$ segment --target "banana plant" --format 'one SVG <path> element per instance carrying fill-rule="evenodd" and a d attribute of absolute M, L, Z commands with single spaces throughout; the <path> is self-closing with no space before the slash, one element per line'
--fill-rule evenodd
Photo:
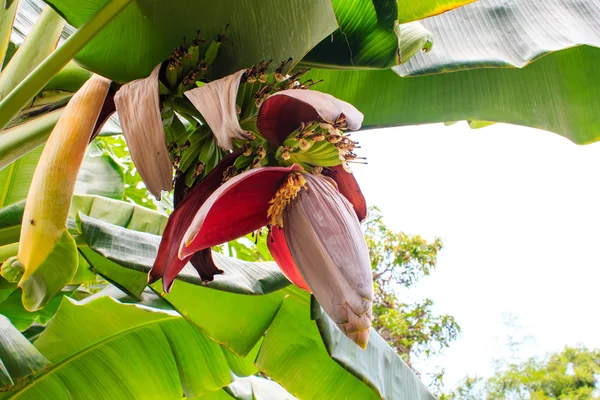
<path fill-rule="evenodd" d="M 0 76 L 0 154 L 6 166 L 47 140 L 23 211 L 18 255 L 4 262 L 1 275 L 23 288 L 23 307 L 38 312 L 70 284 L 80 269 L 81 253 L 90 265 L 100 255 L 111 262 L 98 264 L 97 271 L 133 296 L 140 296 L 147 284 L 188 320 L 195 311 L 177 300 L 180 281 L 238 290 L 226 277 L 236 269 L 211 252 L 211 247 L 264 227 L 283 282 L 291 281 L 305 300 L 311 292 L 310 308 L 329 356 L 348 367 L 382 398 L 399 398 L 397 385 L 386 386 L 364 370 L 370 349 L 380 341 L 370 330 L 372 285 L 366 247 L 359 228 L 367 207 L 349 165 L 362 160 L 346 131 L 392 125 L 469 120 L 474 127 L 504 121 L 546 129 L 583 144 L 597 140 L 600 123 L 595 91 L 600 78 L 594 67 L 600 42 L 596 24 L 600 1 L 542 0 L 428 0 L 414 4 L 393 0 L 375 1 L 305 0 L 282 7 L 279 0 L 253 0 L 241 6 L 233 0 L 202 2 L 185 0 L 175 5 L 141 0 L 85 0 L 85 7 L 71 0 L 50 0 L 30 35 L 7 63 Z M 158 200 L 173 189 L 175 209 L 168 220 L 161 240 L 121 231 L 109 239 L 119 248 L 146 242 L 144 250 L 115 257 L 86 233 L 101 228 L 85 216 L 73 214 L 73 187 L 86 146 L 116 109 L 131 156 L 148 189 Z M 260 354 L 254 364 L 295 393 L 312 396 Z M 10 1 L 0 11 L 0 50 L 8 49 L 7 31 L 16 9 Z M 64 21 L 77 28 L 57 49 L 53 49 Z M 212 337 L 242 354 L 257 341 L 234 347 L 234 338 Z M 271 339 L 278 328 L 276 317 L 260 348 L 280 345 Z M 283 312 L 303 308 L 288 298 L 277 304 Z M 418 386 L 409 398 L 428 397 Z M 282 324 L 292 324 L 292 318 L 282 317 Z M 73 58 L 83 69 L 68 64 Z"/>

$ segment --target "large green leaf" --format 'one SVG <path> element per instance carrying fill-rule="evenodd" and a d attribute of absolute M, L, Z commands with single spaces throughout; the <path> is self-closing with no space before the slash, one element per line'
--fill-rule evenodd
<path fill-rule="evenodd" d="M 277 290 L 289 284 L 287 280 L 273 263 L 251 263 L 229 259 L 217 253 L 213 253 L 216 263 L 226 273 L 215 276 L 215 281 L 203 284 L 193 269 L 188 268 L 179 276 L 170 293 L 164 295 L 165 300 L 208 336 L 218 342 L 223 344 L 234 353 L 243 356 L 247 355 L 261 338 L 276 312 L 283 297 Z M 109 277 L 115 284 L 126 288 L 137 284 L 138 294 L 141 293 L 140 286 L 146 284 L 146 273 L 152 267 L 161 237 L 141 232 L 135 232 L 81 215 L 81 224 L 83 235 L 88 246 L 101 258 L 125 267 L 120 269 L 126 272 L 140 274 L 134 279 L 121 280 L 115 275 Z M 158 292 L 162 292 L 162 282 L 152 285 Z M 101 262 L 91 260 L 92 265 Z M 235 331 L 230 328 L 236 326 Z M 197 304 L 207 305 L 202 307 Z"/>
<path fill-rule="evenodd" d="M 176 313 L 120 303 L 108 297 L 102 297 L 90 302 L 80 303 L 65 298 L 57 314 L 33 345 L 51 362 L 52 366 L 37 374 L 34 379 L 10 397 L 15 399 L 66 398 L 84 399 L 91 395 L 95 398 L 125 399 L 144 398 L 180 399 L 183 394 L 190 398 L 220 389 L 231 381 L 229 367 L 218 345 L 207 339 Z"/>
<path fill-rule="evenodd" d="M 405 23 L 440 13 L 473 1 L 474 0 L 446 0 L 399 2 L 395 0 L 331 0 L 339 27 L 332 35 L 322 40 L 302 61 L 302 66 L 339 69 L 385 69 L 406 62 L 420 49 L 428 50 L 431 46 L 431 35 L 425 28 L 411 29 L 416 24 L 407 24 L 405 29 L 398 22 Z"/>
<path fill-rule="evenodd" d="M 420 22 L 435 36 L 435 47 L 432 52 L 415 57 L 405 65 L 397 67 L 397 72 L 403 76 L 442 73 L 473 68 L 506 67 L 522 67 L 546 54 L 580 45 L 600 47 L 600 30 L 598 24 L 598 15 L 600 15 L 600 0 L 480 0 L 441 15 L 426 19 Z M 570 69 L 577 71 L 581 66 L 581 60 L 574 59 Z M 594 64 L 593 60 L 588 58 L 587 63 Z"/>
<path fill-rule="evenodd" d="M 580 144 L 593 142 L 600 138 L 600 116 L 596 88 L 600 88 L 600 71 L 596 66 L 600 61 L 600 49 L 583 46 L 553 53 L 522 69 L 496 68 L 485 68 L 446 74 L 409 78 L 401 78 L 392 71 L 337 71 L 313 70 L 308 76 L 313 79 L 325 79 L 317 88 L 349 102 L 365 114 L 364 126 L 368 128 L 464 120 L 478 120 L 509 123 L 543 129 L 560 134 Z"/>
<path fill-rule="evenodd" d="M 365 115 L 365 128 L 464 120 L 475 120 L 510 123 L 539 128 L 558 133 L 578 143 L 590 143 L 600 138 L 600 116 L 596 90 L 600 85 L 600 71 L 595 67 L 600 60 L 600 33 L 596 16 L 600 14 L 600 0 L 480 0 L 474 3 L 422 21 L 423 25 L 435 35 L 435 46 L 431 52 L 414 56 L 407 64 L 393 68 L 399 73 L 405 75 L 439 74 L 400 79 L 390 71 L 335 71 L 313 70 L 308 76 L 314 80 L 325 79 L 316 88 L 355 104 Z M 496 67 L 525 66 L 521 69 Z"/>
<path fill-rule="evenodd" d="M 103 257 L 131 269 L 145 273 L 149 272 L 155 260 L 160 242 L 160 236 L 153 235 L 146 232 L 138 232 L 95 219 L 94 216 L 80 215 L 83 235 L 88 246 Z M 217 266 L 224 271 L 224 274 L 216 275 L 212 282 L 203 283 L 199 278 L 193 267 L 187 266 L 177 278 L 180 280 L 233 293 L 248 294 L 268 294 L 289 285 L 289 281 L 285 278 L 274 262 L 249 262 L 233 259 L 213 252 L 213 258 Z"/>
<path fill-rule="evenodd" d="M 160 62 L 166 59 L 176 46 L 180 45 L 184 38 L 190 40 L 196 37 L 196 31 L 200 29 L 203 38 L 212 39 L 230 24 L 227 34 L 229 40 L 221 49 L 213 70 L 218 71 L 218 75 L 224 75 L 255 64 L 264 59 L 285 60 L 290 57 L 299 60 L 318 42 L 338 27 L 329 0 L 304 0 L 283 2 L 279 0 L 253 0 L 242 3 L 235 0 L 216 0 L 206 1 L 184 0 L 175 2 L 146 0 L 135 0 L 127 7 L 77 55 L 76 60 L 86 68 L 117 81 L 123 82 L 149 75 L 150 71 Z M 80 28 L 107 0 L 46 0 L 73 25 Z"/>
<path fill-rule="evenodd" d="M 275 272 L 270 270 L 270 263 L 238 263 L 230 260 L 231 266 L 219 264 L 225 271 L 224 276 L 216 276 L 213 283 L 203 284 L 197 279 L 190 279 L 188 271 L 176 280 L 169 294 L 162 293 L 161 281 L 151 286 L 169 304 L 205 335 L 234 353 L 247 358 L 238 361 L 230 354 L 225 355 L 234 371 L 251 373 L 248 362 L 256 357 L 255 365 L 300 398 L 358 398 L 425 399 L 431 398 L 424 386 L 387 344 L 374 333 L 374 342 L 364 351 L 337 336 L 342 334 L 333 326 L 326 330 L 328 347 L 324 343 L 316 323 L 311 320 L 310 298 L 306 292 L 292 286 L 281 287 L 278 281 L 284 277 L 279 271 L 275 280 Z M 159 239 L 154 235 L 136 232 L 101 222 L 81 215 L 81 227 L 85 240 L 92 250 L 133 271 L 147 271 L 151 266 Z M 229 285 L 219 286 L 215 283 L 226 276 L 229 281 Z M 215 254 L 218 264 L 222 256 Z M 328 354 L 328 348 L 334 359 Z"/>
<path fill-rule="evenodd" d="M 332 358 L 343 367 L 372 387 L 385 399 L 409 398 L 415 400 L 432 399 L 431 393 L 416 379 L 415 373 L 404 363 L 375 330 L 371 329 L 367 351 L 362 351 L 339 330 L 336 325 L 325 313 L 321 312 L 317 322 L 325 347 Z"/>

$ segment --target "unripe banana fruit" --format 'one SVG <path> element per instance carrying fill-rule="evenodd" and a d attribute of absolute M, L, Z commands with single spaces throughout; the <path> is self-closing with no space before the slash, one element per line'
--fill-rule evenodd
<path fill-rule="evenodd" d="M 42 308 L 48 301 L 54 295 L 71 280 L 77 269 L 78 261 L 77 248 L 74 240 L 67 230 L 67 219 L 77 177 L 88 143 L 109 89 L 111 81 L 94 74 L 79 91 L 73 96 L 52 132 L 47 142 L 35 171 L 25 206 L 18 253 L 18 259 L 23 268 L 23 275 L 18 285 L 23 289 L 23 305 L 27 310 L 32 311 Z"/>

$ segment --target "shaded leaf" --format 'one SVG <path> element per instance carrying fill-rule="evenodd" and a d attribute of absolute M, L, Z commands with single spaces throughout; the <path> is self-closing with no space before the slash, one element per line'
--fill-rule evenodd
<path fill-rule="evenodd" d="M 91 194 L 121 200 L 124 195 L 124 175 L 121 168 L 109 155 L 104 153 L 92 145 L 87 152 L 77 178 L 75 189 L 75 193 L 84 194 Z"/>
<path fill-rule="evenodd" d="M 32 374 L 46 368 L 50 363 L 10 322 L 8 318 L 0 315 L 0 391 L 4 391 L 12 388 L 18 388 L 25 383 Z"/>
<path fill-rule="evenodd" d="M 0 207 L 2 207 L 24 200 L 27 196 L 33 175 L 43 149 L 43 147 L 34 150 L 25 156 L 15 161 L 0 171 Z"/>
<path fill-rule="evenodd" d="M 331 36 L 325 38 L 303 58 L 301 65 L 326 68 L 379 69 L 389 68 L 400 63 L 399 44 L 399 39 L 395 32 L 396 18 L 398 8 L 395 0 L 349 0 L 331 0 L 339 27 Z"/>
<path fill-rule="evenodd" d="M 298 60 L 322 39 L 336 29 L 337 25 L 329 0 L 301 0 L 282 8 L 280 0 L 253 0 L 242 5 L 236 0 L 213 0 L 206 2 L 187 0 L 174 3 L 140 0 L 131 3 L 77 55 L 76 60 L 86 68 L 120 82 L 126 82 L 149 75 L 153 68 L 168 57 L 175 47 L 180 45 L 184 37 L 194 38 L 198 29 L 202 30 L 202 37 L 210 39 L 223 31 L 225 25 L 230 24 L 227 34 L 229 41 L 219 49 L 219 55 L 213 65 L 220 77 L 255 64 L 264 59 L 285 60 L 291 57 Z M 108 0 L 86 0 L 84 4 L 77 0 L 51 0 L 47 1 L 64 16 L 70 24 L 78 28 L 89 19 Z"/>
<path fill-rule="evenodd" d="M 267 332 L 257 359 L 257 366 L 274 380 L 281 384 L 292 394 L 300 398 L 333 398 L 380 399 L 377 394 L 330 358 L 323 344 L 316 325 L 310 318 L 310 309 L 307 299 L 301 300 L 294 298 L 286 298 Z M 356 345 L 357 351 L 363 351 Z"/>
<path fill-rule="evenodd" d="M 106 296 L 84 304 L 65 298 L 56 316 L 35 342 L 35 347 L 52 362 L 52 366 L 37 376 L 35 381 L 30 382 L 14 397 L 27 399 L 46 398 L 64 398 L 71 393 L 93 393 L 105 398 L 181 398 L 182 392 L 189 398 L 219 389 L 231 382 L 229 368 L 219 346 L 205 338 L 176 313 L 132 305 L 124 305 Z"/>
<path fill-rule="evenodd" d="M 46 325 L 56 312 L 63 296 L 60 294 L 51 299 L 47 305 L 47 306 L 40 310 L 33 312 L 27 311 L 23 306 L 21 298 L 21 290 L 15 290 L 7 299 L 0 303 L 0 314 L 5 315 L 19 331 L 24 331 L 36 322 L 42 325 Z"/>
<path fill-rule="evenodd" d="M 370 339 L 366 351 L 361 351 L 337 329 L 334 322 L 323 312 L 317 320 L 317 324 L 325 346 L 328 352 L 335 361 L 378 392 L 383 399 L 409 399 L 414 400 L 435 399 L 418 379 L 414 373 L 375 330 L 371 329 Z"/>

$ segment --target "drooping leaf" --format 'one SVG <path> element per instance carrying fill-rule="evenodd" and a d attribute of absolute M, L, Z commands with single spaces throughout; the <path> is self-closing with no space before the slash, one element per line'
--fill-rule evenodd
<path fill-rule="evenodd" d="M 364 127 L 377 127 L 463 120 L 481 120 L 516 124 L 544 129 L 561 134 L 577 143 L 591 143 L 600 137 L 600 117 L 595 92 L 600 83 L 600 73 L 595 66 L 600 61 L 600 35 L 595 17 L 600 11 L 600 1 L 553 0 L 549 2 L 540 0 L 481 0 L 421 22 L 436 38 L 435 48 L 429 53 L 416 55 L 408 63 L 394 68 L 403 75 L 444 74 L 403 79 L 397 79 L 391 71 L 334 71 L 314 70 L 307 76 L 314 80 L 325 79 L 317 88 L 355 105 L 365 116 Z M 538 60 L 521 69 L 497 68 L 492 67 L 523 66 L 534 60 Z M 480 68 L 472 70 L 447 73 L 468 68 Z M 580 44 L 589 45 L 572 48 Z"/>
<path fill-rule="evenodd" d="M 149 75 L 154 66 L 166 59 L 176 46 L 180 45 L 184 37 L 189 40 L 196 37 L 196 31 L 200 28 L 202 37 L 209 40 L 221 33 L 226 25 L 230 24 L 227 34 L 229 41 L 221 47 L 213 69 L 220 77 L 255 64 L 264 59 L 285 60 L 291 57 L 297 61 L 320 41 L 338 27 L 329 0 L 303 0 L 282 7 L 280 0 L 253 0 L 243 5 L 234 0 L 213 0 L 206 2 L 187 0 L 175 3 L 142 0 L 133 2 L 85 47 L 75 59 L 86 68 L 120 82 L 126 82 Z M 74 27 L 81 27 L 107 0 L 85 0 L 85 6 L 78 0 L 48 0 Z"/>
<path fill-rule="evenodd" d="M 11 323 L 5 316 L 0 315 L 0 391 L 4 391 L 12 389 L 17 389 L 26 383 L 30 378 L 32 374 L 46 368 L 50 363 Z"/>
<path fill-rule="evenodd" d="M 157 253 L 160 237 L 155 235 L 143 232 L 137 232 L 94 219 L 85 215 L 80 215 L 82 232 L 88 246 L 103 257 L 127 268 L 147 274 L 152 266 Z M 226 257 L 217 253 L 213 253 L 214 260 L 218 267 L 223 270 L 224 274 L 215 276 L 214 281 L 203 283 L 190 265 L 178 276 L 180 280 L 217 289 L 234 293 L 247 294 L 267 294 L 278 290 L 288 285 L 289 281 L 282 275 L 275 263 L 271 262 L 248 262 Z"/>
<path fill-rule="evenodd" d="M 410 78 L 401 78 L 392 71 L 338 71 L 312 70 L 308 77 L 315 79 L 325 79 L 319 89 L 351 103 L 365 114 L 364 128 L 371 128 L 464 120 L 480 120 L 509 123 L 543 129 L 560 134 L 579 144 L 592 143 L 600 138 L 600 116 L 595 88 L 600 87 L 600 72 L 595 67 L 600 61 L 600 49 L 582 46 L 550 54 L 522 69 L 496 68 L 485 68 L 451 73 Z"/>
<path fill-rule="evenodd" d="M 417 400 L 434 399 L 424 385 L 420 384 L 415 374 L 396 354 L 376 331 L 372 329 L 368 346 L 366 351 L 361 351 L 336 328 L 335 323 L 324 313 L 316 320 L 320 333 L 327 351 L 335 361 L 378 392 L 383 399 L 393 399 L 408 398 Z"/>
<path fill-rule="evenodd" d="M 380 397 L 366 385 L 330 358 L 322 341 L 315 323 L 310 318 L 310 308 L 307 301 L 288 297 L 283 302 L 275 318 L 269 327 L 257 359 L 257 366 L 270 377 L 282 385 L 292 394 L 300 398 L 336 398 L 379 399 Z M 363 351 L 356 345 L 357 351 Z M 295 367 L 302 365 L 302 369 Z"/>
<path fill-rule="evenodd" d="M 151 286 L 168 303 L 208 337 L 224 346 L 225 350 L 247 357 L 243 360 L 229 354 L 225 356 L 234 370 L 249 372 L 253 370 L 248 363 L 259 346 L 256 366 L 301 398 L 322 395 L 326 398 L 337 398 L 337 394 L 360 398 L 380 398 L 372 388 L 403 394 L 398 400 L 429 399 L 434 397 L 410 397 L 415 393 L 420 396 L 427 391 L 416 377 L 408 375 L 407 382 L 403 381 L 400 390 L 396 386 L 400 380 L 385 381 L 384 387 L 375 382 L 367 386 L 329 357 L 315 322 L 310 319 L 311 312 L 307 293 L 291 286 L 277 288 L 272 278 L 278 274 L 278 282 L 285 282 L 283 275 L 273 266 L 272 272 L 261 272 L 259 267 L 269 265 L 264 263 L 240 265 L 238 273 L 231 273 L 239 263 L 232 261 L 232 268 L 220 264 L 226 274 L 216 276 L 216 281 L 203 285 L 196 279 L 195 284 L 189 283 L 186 275 L 196 274 L 191 268 L 184 271 L 174 284 L 169 294 L 163 294 L 161 281 L 155 283 Z M 130 242 L 147 244 L 158 239 L 152 239 L 150 235 L 127 231 L 82 216 L 81 227 L 89 235 L 95 232 L 96 239 L 101 236 L 106 236 L 104 252 L 110 250 L 113 259 L 125 266 L 132 267 L 132 248 Z M 369 346 L 366 351 L 368 359 L 377 360 L 381 357 L 398 357 L 391 348 L 384 349 L 377 346 Z M 374 376 L 380 375 L 389 380 L 389 373 L 384 371 L 388 364 L 378 364 L 371 377 L 364 378 L 375 381 Z M 225 278 L 232 280 L 230 286 L 216 289 L 218 281 Z M 245 288 L 243 292 L 249 294 L 240 294 L 239 288 Z M 259 342 L 267 331 L 264 341 Z M 233 364 L 232 359 L 242 363 Z M 218 398 L 223 394 L 212 394 Z M 136 261 L 138 269 L 141 262 Z M 356 346 L 356 351 L 362 351 Z"/>
<path fill-rule="evenodd" d="M 406 64 L 395 69 L 402 76 L 415 76 L 449 72 L 475 68 L 506 67 L 523 67 L 547 54 L 581 45 L 600 47 L 600 31 L 598 27 L 597 16 L 600 11 L 600 0 L 480 0 L 473 3 L 434 17 L 423 20 L 421 24 L 432 33 L 436 40 L 434 51 L 416 56 Z M 573 69 L 578 69 L 580 65 L 573 65 Z"/>
<path fill-rule="evenodd" d="M 116 399 L 137 398 L 181 398 L 182 394 L 190 398 L 214 391 L 228 384 L 231 379 L 228 365 L 219 346 L 202 335 L 175 312 L 122 304 L 108 297 L 102 297 L 86 303 L 79 303 L 65 298 L 57 314 L 35 343 L 36 347 L 53 365 L 36 376 L 35 380 L 25 385 L 14 397 L 19 399 L 64 398 L 70 393 L 94 393 L 99 397 Z"/>

